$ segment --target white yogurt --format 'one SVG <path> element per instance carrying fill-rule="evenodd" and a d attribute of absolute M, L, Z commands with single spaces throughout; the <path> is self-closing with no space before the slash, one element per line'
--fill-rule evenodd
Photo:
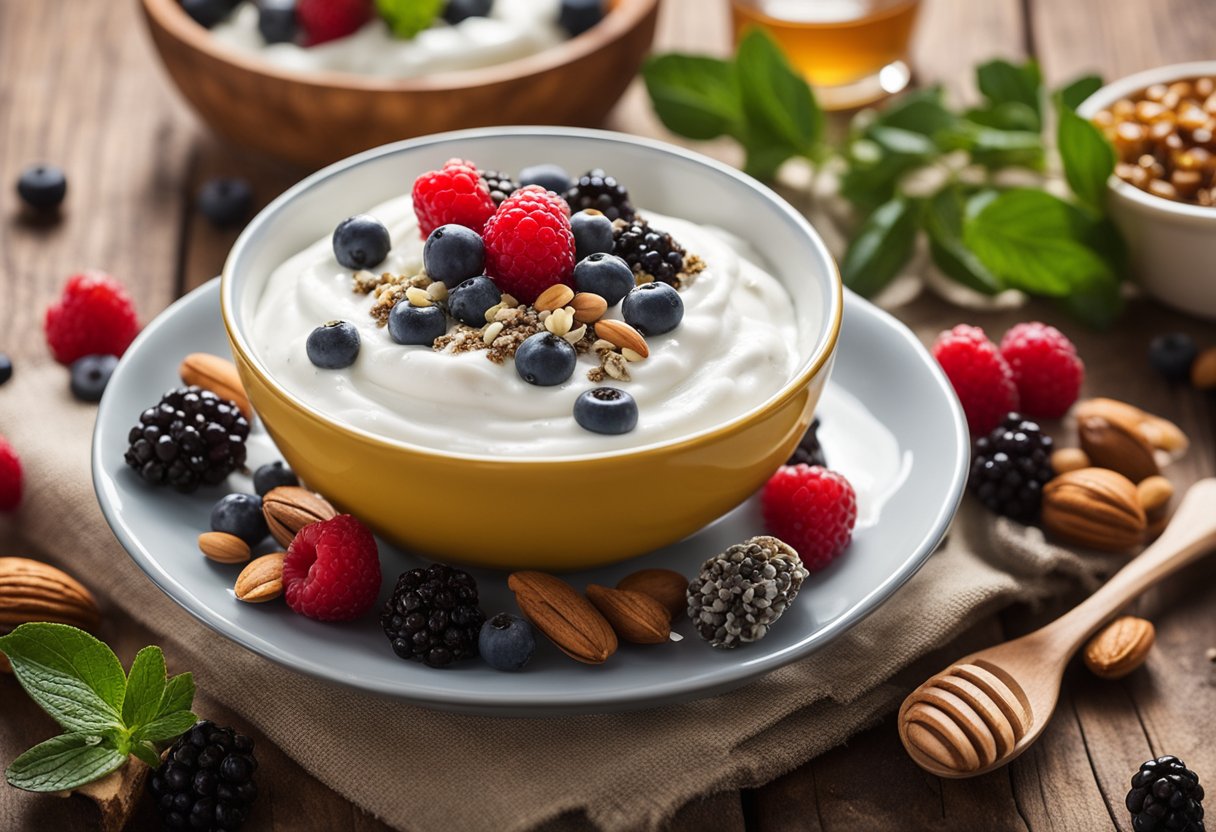
<path fill-rule="evenodd" d="M 378 17 L 348 37 L 306 48 L 292 43 L 266 44 L 258 30 L 258 10 L 253 2 L 245 2 L 225 21 L 211 29 L 213 37 L 237 50 L 256 54 L 280 68 L 299 72 L 336 71 L 389 78 L 409 78 L 440 72 L 471 69 L 500 64 L 540 52 L 565 39 L 565 34 L 556 23 L 560 0 L 494 0 L 490 17 L 471 17 L 453 26 L 441 21 L 409 40 L 395 37 L 385 22 Z"/>
<path fill-rule="evenodd" d="M 604 381 L 631 393 L 640 407 L 637 429 L 621 436 L 603 436 L 581 429 L 571 416 L 576 396 L 594 386 L 586 372 L 600 364 L 593 354 L 580 355 L 573 377 L 558 387 L 537 387 L 520 379 L 511 360 L 501 365 L 490 362 L 483 350 L 458 354 L 396 344 L 369 314 L 372 297 L 353 293 L 351 272 L 337 263 L 327 235 L 274 270 L 257 305 L 251 331 L 254 350 L 274 377 L 303 402 L 337 420 L 379 435 L 447 451 L 500 456 L 567 456 L 634 447 L 680 438 L 722 423 L 759 405 L 789 381 L 799 360 L 799 340 L 792 300 L 778 281 L 759 266 L 742 241 L 722 231 L 647 212 L 650 220 L 704 260 L 707 266 L 681 294 L 686 310 L 681 324 L 670 333 L 647 339 L 651 357 L 630 366 L 631 382 Z M 394 245 L 387 260 L 375 270 L 412 275 L 420 270 L 423 244 L 408 196 L 383 204 L 370 212 L 388 226 Z M 353 367 L 337 371 L 317 369 L 306 356 L 305 342 L 312 329 L 333 318 L 353 322 L 361 332 L 361 351 Z M 605 317 L 620 319 L 619 304 Z M 802 319 L 815 320 L 808 309 Z"/>

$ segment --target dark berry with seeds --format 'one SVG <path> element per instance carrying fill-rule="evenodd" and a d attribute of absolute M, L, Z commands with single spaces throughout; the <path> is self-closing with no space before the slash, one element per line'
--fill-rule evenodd
<path fill-rule="evenodd" d="M 564 195 L 572 211 L 576 212 L 588 209 L 597 209 L 613 221 L 620 219 L 628 222 L 634 219 L 635 212 L 626 188 L 603 170 L 596 168 L 582 175 Z"/>
<path fill-rule="evenodd" d="M 429 235 L 423 248 L 423 261 L 425 270 L 430 278 L 442 282 L 451 287 L 483 273 L 485 258 L 484 245 L 480 234 L 462 225 L 448 224 L 437 228 Z"/>
<path fill-rule="evenodd" d="M 594 209 L 588 209 L 571 215 L 571 230 L 575 240 L 576 252 L 576 264 L 592 254 L 601 253 L 612 254 L 614 243 L 613 224 L 604 214 Z"/>
<path fill-rule="evenodd" d="M 614 387 L 599 387 L 584 392 L 576 399 L 573 412 L 576 423 L 581 427 L 591 432 L 608 435 L 617 435 L 630 432 L 636 427 L 639 414 L 636 402 L 629 393 Z"/>
<path fill-rule="evenodd" d="M 306 353 L 311 363 L 318 368 L 334 370 L 343 369 L 352 365 L 358 357 L 361 345 L 360 335 L 357 328 L 349 322 L 334 320 L 314 329 L 306 340 Z"/>
<path fill-rule="evenodd" d="M 1204 832 L 1203 788 L 1196 773 L 1187 768 L 1177 757 L 1167 755 L 1143 763 L 1131 780 L 1131 788 L 1125 802 L 1132 818 L 1132 828 L 1137 832 L 1175 831 L 1188 832 Z"/>
<path fill-rule="evenodd" d="M 161 766 L 149 777 L 149 786 L 164 828 L 214 832 L 239 830 L 247 819 L 259 793 L 253 776 L 258 768 L 252 739 L 204 719 L 182 735 L 170 748 Z"/>
<path fill-rule="evenodd" d="M 828 468 L 826 458 L 817 434 L 820 422 L 816 416 L 786 463 L 788 465 L 808 464 Z"/>
<path fill-rule="evenodd" d="M 230 228 L 240 225 L 253 210 L 254 198 L 252 187 L 246 179 L 232 177 L 218 177 L 207 180 L 199 189 L 196 202 L 199 211 L 217 228 Z"/>
<path fill-rule="evenodd" d="M 574 371 L 577 360 L 577 354 L 574 347 L 563 338 L 549 332 L 540 332 L 531 336 L 520 344 L 515 354 L 515 364 L 518 375 L 527 383 L 539 386 L 555 386 L 561 384 L 570 378 Z"/>
<path fill-rule="evenodd" d="M 572 181 L 568 172 L 559 165 L 551 164 L 539 164 L 523 168 L 519 175 L 519 182 L 521 187 L 529 185 L 538 185 L 552 192 L 565 195 L 572 185 Z"/>
<path fill-rule="evenodd" d="M 501 302 L 502 294 L 496 284 L 487 276 L 478 276 L 462 282 L 449 292 L 448 305 L 450 314 L 465 325 L 479 328 L 486 324 L 485 315 L 488 310 Z"/>
<path fill-rule="evenodd" d="M 496 171 L 482 171 L 481 176 L 486 184 L 495 205 L 499 205 L 516 190 L 520 187 L 508 174 Z"/>
<path fill-rule="evenodd" d="M 235 404 L 197 386 L 178 388 L 167 392 L 158 404 L 145 410 L 129 433 L 125 461 L 149 484 L 171 486 L 184 493 L 194 492 L 200 485 L 214 486 L 222 483 L 230 473 L 244 465 L 249 424 Z"/>
<path fill-rule="evenodd" d="M 974 446 L 968 487 L 986 507 L 994 512 L 1025 523 L 1031 522 L 1038 516 L 1043 487 L 1053 476 L 1050 459 L 1053 448 L 1052 438 L 1044 434 L 1037 423 L 1023 418 L 1018 413 L 1009 413 L 1001 424 L 989 434 L 977 440 Z"/>
<path fill-rule="evenodd" d="M 18 195 L 33 211 L 50 213 L 59 207 L 66 196 L 67 184 L 66 177 L 62 169 L 51 165 L 38 164 L 27 167 L 20 175 L 17 184 Z"/>
<path fill-rule="evenodd" d="M 1155 338 L 1150 342 L 1148 358 L 1151 366 L 1167 380 L 1175 382 L 1184 382 L 1189 379 L 1191 368 L 1198 354 L 1198 348 L 1193 338 L 1185 333 L 1166 333 Z"/>
<path fill-rule="evenodd" d="M 535 650 L 535 637 L 533 629 L 529 622 L 519 616 L 506 613 L 501 613 L 486 621 L 482 626 L 479 635 L 479 652 L 483 659 L 493 668 L 501 671 L 514 672 L 522 670 L 529 662 Z"/>
<path fill-rule="evenodd" d="M 277 461 L 260 466 L 256 469 L 253 476 L 253 482 L 255 491 L 259 497 L 265 496 L 268 492 L 278 487 L 293 486 L 300 486 L 299 480 L 292 470 L 281 461 Z"/>
<path fill-rule="evenodd" d="M 480 608 L 477 584 L 473 577 L 465 571 L 440 564 L 409 570 L 399 577 L 395 588 L 382 613 L 381 623 L 395 653 L 403 659 L 422 662 L 431 667 L 439 668 L 446 667 L 456 661 L 478 655 L 478 642 L 485 615 Z"/>
<path fill-rule="evenodd" d="M 236 536 L 252 547 L 264 540 L 270 533 L 262 508 L 262 500 L 260 496 L 242 493 L 233 493 L 222 498 L 214 505 L 210 517 L 210 526 L 212 531 L 225 533 Z"/>
<path fill-rule="evenodd" d="M 447 332 L 447 316 L 439 306 L 420 307 L 414 306 L 407 300 L 402 300 L 395 305 L 389 314 L 388 323 L 389 334 L 397 344 L 417 346 L 431 346 L 435 340 Z"/>
<path fill-rule="evenodd" d="M 680 287 L 680 274 L 684 271 L 686 251 L 667 233 L 651 227 L 643 220 L 636 220 L 616 228 L 614 253 L 625 261 L 637 275 L 648 275 L 657 281 Z"/>
<path fill-rule="evenodd" d="M 391 240 L 387 228 L 377 219 L 369 215 L 356 215 L 343 220 L 336 228 L 333 235 L 333 250 L 340 265 L 353 270 L 370 269 L 380 264 L 387 256 L 391 248 Z"/>
<path fill-rule="evenodd" d="M 631 290 L 622 302 L 621 309 L 625 321 L 644 335 L 651 336 L 667 333 L 676 328 L 682 320 L 684 313 L 684 304 L 679 292 L 669 284 L 660 282 L 644 283 Z"/>
<path fill-rule="evenodd" d="M 100 401 L 118 362 L 118 357 L 111 355 L 88 355 L 76 360 L 70 367 L 70 391 L 75 398 L 84 402 L 96 402 Z"/>

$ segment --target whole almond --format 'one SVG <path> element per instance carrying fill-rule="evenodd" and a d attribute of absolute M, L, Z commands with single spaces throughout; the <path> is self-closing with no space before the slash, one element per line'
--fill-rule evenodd
<path fill-rule="evenodd" d="M 237 369 L 232 362 L 219 356 L 205 353 L 194 353 L 187 356 L 182 362 L 179 368 L 180 377 L 185 384 L 198 386 L 235 403 L 247 420 L 251 417 L 252 411 L 248 398 L 241 383 Z"/>
<path fill-rule="evenodd" d="M 1078 433 L 1081 446 L 1094 466 L 1114 470 L 1136 483 L 1159 472 L 1152 446 L 1133 424 L 1097 415 L 1087 415 L 1078 418 Z"/>
<path fill-rule="evenodd" d="M 1137 492 L 1140 503 L 1147 515 L 1151 516 L 1167 505 L 1174 495 L 1174 488 L 1171 482 L 1163 476 L 1157 475 L 1145 479 L 1137 484 Z"/>
<path fill-rule="evenodd" d="M 1216 389 L 1216 347 L 1210 347 L 1200 352 L 1192 365 L 1191 372 L 1191 382 L 1196 389 L 1205 390 Z"/>
<path fill-rule="evenodd" d="M 574 320 L 580 323 L 591 323 L 601 319 L 607 309 L 607 300 L 598 294 L 587 292 L 579 292 L 573 296 L 569 304 L 574 310 Z"/>
<path fill-rule="evenodd" d="M 278 552 L 262 556 L 250 562 L 242 571 L 236 580 L 234 587 L 234 592 L 237 599 L 249 603 L 262 603 L 279 597 L 282 593 L 283 566 L 285 553 Z"/>
<path fill-rule="evenodd" d="M 649 357 L 649 349 L 643 336 L 633 327 L 621 320 L 598 320 L 594 325 L 596 337 L 607 341 L 617 348 L 630 349 L 644 357 Z"/>
<path fill-rule="evenodd" d="M 1096 675 L 1105 679 L 1119 679 L 1129 674 L 1144 663 L 1155 640 L 1155 628 L 1151 622 L 1138 617 L 1124 616 L 1110 623 L 1090 640 L 1084 651 L 1084 663 Z"/>
<path fill-rule="evenodd" d="M 271 534 L 279 545 L 285 548 L 289 547 L 297 532 L 306 525 L 330 519 L 338 514 L 336 509 L 322 497 L 304 488 L 296 486 L 281 486 L 271 490 L 263 497 L 262 508 Z"/>
<path fill-rule="evenodd" d="M 565 307 L 575 296 L 575 292 L 571 287 L 559 283 L 549 287 L 540 294 L 533 305 L 537 311 L 550 311 Z"/>
<path fill-rule="evenodd" d="M 24 623 L 45 622 L 68 624 L 86 630 L 95 630 L 100 622 L 100 611 L 91 592 L 68 574 L 46 563 L 21 557 L 0 557 L 0 635 Z M 0 672 L 9 672 L 11 668 L 6 657 L 0 652 Z"/>
<path fill-rule="evenodd" d="M 1044 528 L 1053 535 L 1065 541 L 1096 549 L 1118 552 L 1130 549 L 1144 541 L 1147 521 L 1134 484 L 1121 474 L 1108 469 L 1092 467 L 1060 474 L 1043 487 L 1041 517 Z"/>
<path fill-rule="evenodd" d="M 507 580 L 522 614 L 560 649 L 574 660 L 589 664 L 601 664 L 617 650 L 617 638 L 610 624 L 594 606 L 567 583 L 551 575 L 533 571 L 522 571 L 511 574 Z"/>
<path fill-rule="evenodd" d="M 1059 474 L 1084 468 L 1091 467 L 1091 463 L 1085 451 L 1079 448 L 1061 448 L 1054 451 L 1051 456 L 1051 465 L 1054 472 Z"/>
<path fill-rule="evenodd" d="M 249 560 L 251 553 L 250 546 L 240 538 L 227 533 L 214 531 L 201 534 L 198 539 L 198 546 L 201 552 L 209 559 L 218 563 L 229 564 L 243 563 Z"/>
<path fill-rule="evenodd" d="M 672 619 L 686 611 L 689 580 L 679 573 L 668 569 L 650 568 L 633 572 L 618 582 L 616 589 L 638 592 L 652 597 L 667 609 Z"/>
<path fill-rule="evenodd" d="M 618 636 L 627 642 L 639 644 L 654 644 L 666 642 L 670 634 L 670 616 L 668 610 L 655 599 L 640 592 L 610 588 L 593 584 L 586 587 L 586 595 L 591 602 L 609 622 Z"/>
<path fill-rule="evenodd" d="M 1078 421 L 1087 416 L 1100 416 L 1110 421 L 1123 423 L 1136 429 L 1155 448 L 1176 454 L 1185 450 L 1189 443 L 1188 439 L 1178 426 L 1168 420 L 1124 402 L 1107 398 L 1094 398 L 1077 403 L 1074 413 Z"/>

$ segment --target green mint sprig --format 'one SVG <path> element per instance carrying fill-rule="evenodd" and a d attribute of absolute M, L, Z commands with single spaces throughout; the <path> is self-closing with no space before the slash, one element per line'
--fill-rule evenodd
<path fill-rule="evenodd" d="M 66 732 L 35 746 L 18 756 L 6 770 L 8 784 L 27 791 L 50 792 L 71 789 L 101 778 L 121 768 L 132 754 L 155 769 L 160 763 L 158 744 L 175 738 L 193 726 L 198 719 L 190 710 L 196 688 L 190 672 L 167 678 L 165 659 L 159 646 L 142 648 L 126 674 L 112 650 L 94 637 L 72 626 L 49 623 L 26 623 L 0 638 L 0 651 L 6 655 L 21 686 Z"/>
<path fill-rule="evenodd" d="M 446 0 L 374 0 L 377 10 L 397 38 L 410 39 L 431 26 L 442 11 Z"/>

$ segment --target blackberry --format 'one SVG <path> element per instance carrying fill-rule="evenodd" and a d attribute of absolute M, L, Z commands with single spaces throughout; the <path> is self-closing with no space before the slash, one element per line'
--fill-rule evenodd
<path fill-rule="evenodd" d="M 629 197 L 627 189 L 604 171 L 598 168 L 587 172 L 577 179 L 565 196 L 573 212 L 589 209 L 597 209 L 613 221 L 620 219 L 629 222 L 635 218 L 635 211 Z"/>
<path fill-rule="evenodd" d="M 160 768 L 153 772 L 149 782 L 164 829 L 184 829 L 209 831 L 238 830 L 244 823 L 259 792 L 253 778 L 257 765 L 251 738 L 205 720 L 197 723 L 174 743 Z"/>
<path fill-rule="evenodd" d="M 1132 828 L 1137 832 L 1153 832 L 1157 830 L 1179 830 L 1183 832 L 1202 832 L 1205 828 L 1203 821 L 1204 813 L 1201 803 L 1204 797 L 1204 791 L 1195 772 L 1188 769 L 1182 761 L 1173 756 L 1163 756 L 1143 763 L 1131 781 L 1132 788 L 1126 798 L 1126 805 L 1132 816 Z"/>
<path fill-rule="evenodd" d="M 400 575 L 393 593 L 382 613 L 381 624 L 397 655 L 405 659 L 422 662 L 431 667 L 443 668 L 458 660 L 477 656 L 479 635 L 485 616 L 479 606 L 478 589 L 474 578 L 465 571 L 440 564 L 435 564 L 429 567 L 410 570 Z"/>
<path fill-rule="evenodd" d="M 1036 519 L 1040 508 L 1042 488 L 1053 476 L 1051 464 L 1052 438 L 1044 434 L 1036 422 L 1024 419 L 1018 413 L 1009 413 L 1001 424 L 988 435 L 980 438 L 974 445 L 968 486 L 984 505 L 996 513 L 1027 523 Z"/>
<path fill-rule="evenodd" d="M 817 435 L 817 431 L 820 424 L 819 417 L 815 417 L 804 435 L 785 464 L 790 465 L 804 464 L 809 465 L 816 465 L 827 468 L 826 458 Z"/>
<path fill-rule="evenodd" d="M 483 171 L 481 175 L 487 186 L 495 205 L 499 205 L 516 190 L 520 187 L 511 177 L 510 175 L 496 171 Z"/>
<path fill-rule="evenodd" d="M 159 403 L 141 413 L 139 422 L 129 433 L 125 461 L 152 485 L 170 485 L 184 493 L 194 492 L 200 485 L 219 485 L 232 472 L 244 465 L 246 457 L 245 441 L 249 432 L 249 424 L 235 404 L 197 386 L 169 390 Z"/>
<path fill-rule="evenodd" d="M 637 219 L 618 226 L 615 232 L 613 253 L 624 260 L 637 275 L 648 275 L 654 279 L 680 288 L 680 274 L 684 271 L 686 250 L 667 233 L 651 227 L 645 220 Z"/>

